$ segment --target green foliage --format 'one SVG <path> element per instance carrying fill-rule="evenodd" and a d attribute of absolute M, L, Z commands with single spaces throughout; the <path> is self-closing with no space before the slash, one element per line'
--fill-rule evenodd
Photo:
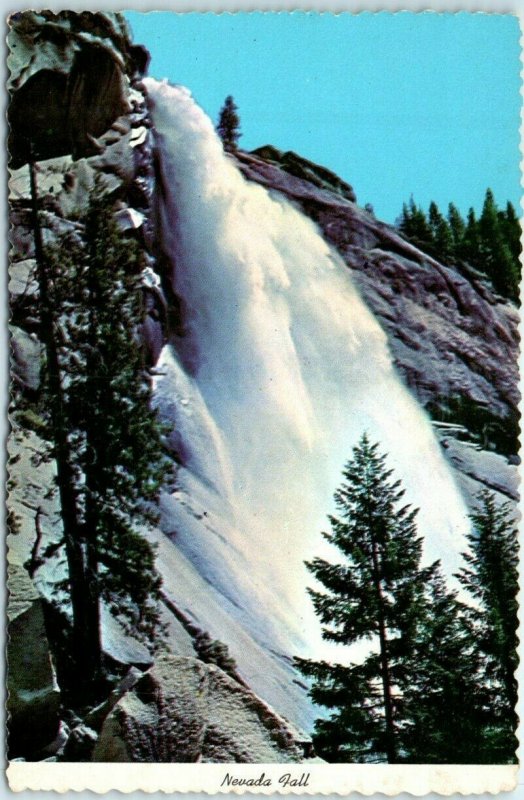
<path fill-rule="evenodd" d="M 432 202 L 429 207 L 429 223 L 431 230 L 433 250 L 444 260 L 448 260 L 451 256 L 453 251 L 453 236 L 449 224 L 440 212 L 436 204 Z"/>
<path fill-rule="evenodd" d="M 473 615 L 477 639 L 484 658 L 484 669 L 493 688 L 492 708 L 496 719 L 496 737 L 502 761 L 513 761 L 516 745 L 515 733 L 517 722 L 515 707 L 517 700 L 517 685 L 515 674 L 518 662 L 517 650 L 518 608 L 518 544 L 516 527 L 509 503 L 498 506 L 494 494 L 484 489 L 478 496 L 478 507 L 471 517 L 473 524 L 473 532 L 468 538 L 470 552 L 462 554 L 467 564 L 458 575 L 461 583 L 478 603 L 477 613 Z"/>
<path fill-rule="evenodd" d="M 408 205 L 404 204 L 401 217 L 398 222 L 398 226 L 401 232 L 417 246 L 423 249 L 432 248 L 433 242 L 433 234 L 425 213 L 421 207 L 416 205 L 412 196 Z"/>
<path fill-rule="evenodd" d="M 36 409 L 27 404 L 23 407 L 13 413 L 13 419 L 24 428 L 33 431 L 41 436 L 45 437 L 48 433 L 48 426 L 43 415 L 39 413 Z"/>
<path fill-rule="evenodd" d="M 439 421 L 450 422 L 462 425 L 468 430 L 468 434 L 474 436 L 483 449 L 492 449 L 504 455 L 508 456 L 517 454 L 519 450 L 519 437 L 520 433 L 519 416 L 517 412 L 510 413 L 505 417 L 501 417 L 494 414 L 487 408 L 464 395 L 453 395 L 449 397 L 438 396 L 433 400 L 427 403 L 425 408 L 432 418 Z"/>
<path fill-rule="evenodd" d="M 402 733 L 403 748 L 406 763 L 499 763 L 501 754 L 493 747 L 492 736 L 493 715 L 491 703 L 493 694 L 486 684 L 483 662 L 468 609 L 447 588 L 437 568 L 428 580 L 425 591 L 426 600 L 423 613 L 418 621 L 417 635 L 410 667 L 410 684 L 404 691 L 401 710 L 405 723 Z"/>
<path fill-rule="evenodd" d="M 309 590 L 317 614 L 323 624 L 322 633 L 324 639 L 344 645 L 370 640 L 376 644 L 377 652 L 372 652 L 362 664 L 347 667 L 297 660 L 298 669 L 315 679 L 312 694 L 313 700 L 336 710 L 329 719 L 319 723 L 316 744 L 321 755 L 343 761 L 367 761 L 373 753 L 377 760 L 402 761 L 402 725 L 397 694 L 408 680 L 407 665 L 414 663 L 417 623 L 424 609 L 425 585 L 436 567 L 420 568 L 422 541 L 417 534 L 415 520 L 417 511 L 402 503 L 404 492 L 385 465 L 385 457 L 377 453 L 378 446 L 370 443 L 364 434 L 343 472 L 344 481 L 334 495 L 340 517 L 330 517 L 331 532 L 322 535 L 343 553 L 345 563 L 332 565 L 318 557 L 306 565 L 328 592 Z M 347 706 L 348 690 L 356 705 Z"/>
<path fill-rule="evenodd" d="M 231 95 L 226 98 L 224 105 L 220 111 L 219 118 L 217 125 L 217 132 L 222 141 L 226 151 L 234 151 L 237 149 L 238 141 L 241 135 L 240 128 L 240 119 L 238 113 L 238 109 Z"/>
<path fill-rule="evenodd" d="M 447 588 L 438 563 L 420 567 L 422 542 L 416 531 L 416 511 L 401 502 L 404 493 L 374 446 L 363 436 L 343 472 L 344 481 L 334 495 L 339 515 L 330 517 L 331 531 L 322 535 L 343 554 L 342 563 L 330 563 L 318 557 L 306 565 L 324 590 L 309 589 L 325 640 L 348 646 L 369 641 L 369 653 L 363 661 L 344 665 L 296 658 L 296 666 L 311 682 L 310 697 L 330 712 L 315 723 L 314 741 L 317 752 L 330 762 L 499 763 L 514 761 L 514 687 L 516 604 L 515 544 L 508 527 L 505 509 L 497 511 L 489 501 L 473 518 L 478 530 L 469 540 L 473 551 L 460 580 L 485 606 L 485 613 L 466 606 Z M 496 532 L 498 547 L 490 549 L 491 557 L 484 556 L 479 530 Z"/>
<path fill-rule="evenodd" d="M 94 191 L 84 222 L 83 242 L 70 241 L 48 251 L 46 258 L 52 281 L 52 303 L 55 319 L 55 334 L 60 342 L 59 355 L 62 389 L 61 414 L 70 445 L 77 503 L 77 520 L 85 545 L 96 595 L 106 600 L 113 611 L 140 637 L 153 647 L 157 626 L 160 579 L 154 565 L 154 552 L 138 527 L 155 521 L 154 504 L 172 466 L 162 454 L 161 428 L 151 404 L 151 389 L 143 368 L 143 358 L 137 332 L 143 313 L 139 282 L 140 258 L 138 248 L 118 231 L 109 201 L 98 186 Z"/>
<path fill-rule="evenodd" d="M 491 281 L 495 290 L 503 296 L 518 302 L 520 277 L 521 227 L 513 205 L 508 202 L 505 210 L 498 210 L 492 190 L 487 189 L 481 215 L 477 220 L 474 209 L 470 208 L 465 223 L 454 203 L 449 204 L 447 221 L 442 215 L 434 202 L 430 203 L 428 216 L 411 198 L 409 206 L 405 204 L 397 224 L 402 233 L 416 245 L 441 261 L 453 263 L 467 262 L 485 274 Z"/>

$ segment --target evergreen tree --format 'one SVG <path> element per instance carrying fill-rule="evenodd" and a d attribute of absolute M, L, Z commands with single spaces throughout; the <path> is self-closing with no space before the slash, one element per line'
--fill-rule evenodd
<path fill-rule="evenodd" d="M 449 228 L 452 239 L 453 251 L 457 257 L 463 257 L 462 249 L 466 229 L 464 221 L 457 207 L 453 203 L 449 203 L 448 210 L 448 218 Z"/>
<path fill-rule="evenodd" d="M 427 250 L 431 250 L 433 245 L 433 232 L 422 207 L 416 205 L 412 195 L 408 205 L 403 204 L 403 211 L 398 226 L 401 232 L 417 246 Z"/>
<path fill-rule="evenodd" d="M 480 268 L 481 250 L 480 243 L 479 228 L 478 223 L 474 209 L 471 207 L 468 212 L 465 232 L 461 252 L 463 258 L 472 265 Z"/>
<path fill-rule="evenodd" d="M 234 152 L 237 149 L 238 141 L 241 135 L 240 128 L 240 119 L 238 113 L 238 109 L 231 95 L 226 98 L 224 105 L 220 111 L 217 127 L 217 132 L 221 139 L 225 150 Z"/>
<path fill-rule="evenodd" d="M 450 229 L 446 220 L 440 212 L 436 203 L 432 201 L 429 207 L 429 225 L 431 229 L 434 251 L 437 257 L 443 261 L 447 261 L 453 254 L 453 241 Z"/>
<path fill-rule="evenodd" d="M 416 244 L 422 247 L 432 247 L 434 240 L 433 232 L 425 213 L 421 206 L 417 206 L 412 197 L 410 200 L 411 238 Z"/>
<path fill-rule="evenodd" d="M 406 761 L 413 763 L 498 763 L 500 754 L 493 748 L 492 733 L 493 716 L 491 710 L 492 694 L 486 683 L 483 659 L 478 645 L 468 609 L 458 601 L 455 594 L 448 591 L 439 570 L 437 568 L 426 583 L 426 602 L 419 623 L 416 643 L 412 652 L 413 661 L 410 668 L 411 683 L 404 692 L 402 700 L 402 715 L 405 721 L 402 738 Z"/>
<path fill-rule="evenodd" d="M 493 689 L 492 705 L 494 746 L 501 754 L 500 761 L 513 761 L 516 744 L 515 733 L 517 722 L 516 710 L 517 688 L 515 673 L 518 661 L 517 653 L 518 605 L 517 599 L 518 585 L 518 553 L 517 532 L 509 504 L 497 505 L 494 494 L 485 489 L 478 496 L 479 506 L 471 518 L 474 526 L 473 533 L 468 537 L 470 552 L 462 554 L 467 563 L 458 576 L 462 584 L 471 594 L 478 604 L 478 609 L 473 614 L 478 641 L 485 658 L 485 674 Z"/>
<path fill-rule="evenodd" d="M 475 587 L 476 596 L 496 598 L 498 612 L 488 613 L 484 622 L 481 612 L 464 605 L 446 587 L 438 562 L 425 568 L 420 567 L 421 545 L 415 526 L 416 511 L 401 503 L 404 493 L 374 446 L 363 436 L 343 472 L 344 481 L 334 496 L 340 516 L 331 518 L 331 532 L 322 535 L 344 555 L 343 563 L 330 563 L 318 557 L 306 565 L 326 591 L 308 590 L 321 623 L 323 639 L 348 646 L 368 640 L 370 652 L 361 663 L 345 665 L 296 658 L 298 669 L 312 680 L 311 700 L 329 710 L 329 715 L 316 721 L 314 739 L 318 753 L 330 762 L 380 761 L 414 763 L 501 763 L 513 760 L 515 742 L 507 710 L 515 698 L 515 628 L 516 612 L 514 555 L 504 510 L 497 512 L 490 502 L 474 518 L 484 531 L 496 529 L 499 547 L 490 546 L 491 557 L 481 556 L 482 568 L 477 563 L 481 538 L 475 534 L 470 540 L 477 555 L 467 557 L 474 570 L 464 570 L 461 582 Z M 512 563 L 502 590 L 493 576 L 504 572 L 500 560 Z M 505 679 L 508 687 L 501 700 L 500 686 Z M 506 538 L 501 546 L 500 537 L 504 529 Z"/>
<path fill-rule="evenodd" d="M 74 600 L 71 657 L 78 669 L 79 687 L 88 690 L 102 672 L 100 632 L 100 599 L 104 599 L 131 631 L 152 646 L 159 620 L 157 604 L 160 580 L 154 565 L 154 552 L 136 527 L 154 521 L 153 505 L 168 474 L 169 464 L 162 454 L 161 429 L 150 403 L 152 393 L 144 374 L 137 332 L 142 316 L 139 277 L 140 262 L 137 248 L 119 233 L 112 212 L 112 206 L 97 184 L 85 218 L 82 242 L 65 242 L 45 254 L 49 288 L 48 312 L 51 317 L 51 333 L 57 353 L 57 381 L 48 384 L 51 407 L 59 407 L 59 423 L 53 413 L 50 427 L 59 471 L 64 454 L 55 444 L 65 433 L 67 465 L 67 493 L 70 503 L 64 529 L 79 560 L 72 562 L 68 552 L 68 587 L 72 600 L 81 585 L 85 607 L 79 620 Z"/>
<path fill-rule="evenodd" d="M 497 274 L 498 249 L 502 244 L 499 217 L 493 193 L 488 187 L 485 197 L 482 212 L 478 224 L 478 228 L 480 243 L 480 257 L 483 270 L 492 280 Z"/>
<path fill-rule="evenodd" d="M 447 221 L 442 215 L 434 202 L 430 203 L 428 220 L 421 208 L 417 207 L 411 197 L 409 205 L 403 204 L 402 213 L 397 222 L 398 229 L 417 246 L 444 262 L 457 258 L 467 262 L 488 276 L 496 292 L 519 303 L 519 289 L 521 274 L 520 257 L 521 247 L 520 243 L 521 227 L 513 206 L 509 201 L 504 211 L 498 211 L 492 190 L 487 189 L 481 216 L 477 219 L 473 208 L 469 209 L 466 225 L 454 203 L 449 204 Z"/>
<path fill-rule="evenodd" d="M 378 454 L 378 446 L 370 443 L 364 434 L 343 472 L 344 481 L 334 496 L 340 517 L 330 517 L 331 531 L 322 535 L 343 553 L 344 564 L 331 564 L 317 557 L 306 566 L 327 591 L 309 590 L 316 612 L 323 624 L 322 635 L 327 640 L 345 645 L 370 640 L 376 645 L 376 652 L 371 652 L 362 664 L 346 667 L 297 659 L 299 670 L 314 679 L 312 694 L 314 701 L 335 710 L 329 719 L 318 723 L 315 742 L 320 754 L 338 761 L 369 760 L 371 755 L 391 763 L 403 760 L 401 702 L 398 694 L 409 680 L 407 672 L 416 640 L 417 623 L 423 610 L 425 585 L 435 567 L 420 568 L 422 540 L 417 535 L 415 521 L 416 511 L 401 503 L 404 492 L 385 465 L 385 457 Z"/>
<path fill-rule="evenodd" d="M 519 261 L 521 252 L 521 235 L 522 231 L 520 222 L 514 207 L 512 203 L 508 201 L 506 207 L 505 212 L 501 212 L 501 218 L 499 217 L 504 234 L 504 238 L 508 245 L 512 256 L 516 263 Z"/>

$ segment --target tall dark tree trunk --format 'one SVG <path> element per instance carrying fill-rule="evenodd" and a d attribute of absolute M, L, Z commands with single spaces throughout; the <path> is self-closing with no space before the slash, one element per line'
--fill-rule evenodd
<path fill-rule="evenodd" d="M 373 581 L 378 603 L 378 621 L 381 667 L 381 675 L 383 690 L 386 754 L 388 763 L 395 763 L 397 759 L 393 718 L 393 708 L 390 676 L 387 643 L 387 636 L 384 609 L 384 600 L 382 592 L 376 542 L 372 542 Z"/>
<path fill-rule="evenodd" d="M 42 235 L 38 213 L 38 195 L 34 160 L 29 162 L 33 225 L 39 290 L 41 338 L 45 348 L 50 399 L 50 413 L 57 473 L 57 477 L 69 578 L 70 595 L 73 619 L 71 657 L 75 665 L 76 677 L 75 693 L 81 698 L 83 692 L 89 692 L 97 678 L 101 657 L 101 648 L 98 618 L 98 602 L 93 602 L 87 567 L 87 562 L 76 492 L 76 481 L 64 419 L 64 399 L 58 350 L 54 332 L 54 317 L 50 295 L 50 280 L 44 254 Z"/>

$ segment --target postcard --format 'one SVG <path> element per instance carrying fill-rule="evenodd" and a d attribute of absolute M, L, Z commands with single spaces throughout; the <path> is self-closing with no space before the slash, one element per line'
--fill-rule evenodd
<path fill-rule="evenodd" d="M 517 711 L 520 213 L 520 27 L 514 14 L 241 12 L 237 14 L 20 10 L 8 19 L 10 394 L 8 453 L 7 777 L 12 790 L 322 794 L 509 792 L 517 784 Z"/>

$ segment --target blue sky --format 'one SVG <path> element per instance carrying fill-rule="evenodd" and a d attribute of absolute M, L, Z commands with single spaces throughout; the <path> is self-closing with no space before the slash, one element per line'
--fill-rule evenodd
<path fill-rule="evenodd" d="M 187 14 L 126 12 L 136 41 L 145 44 L 152 54 L 150 75 L 185 85 L 215 122 L 225 97 L 232 93 L 239 108 L 243 135 L 239 145 L 247 150 L 269 143 L 285 150 L 293 150 L 330 168 L 355 187 L 359 204 L 372 203 L 378 216 L 392 222 L 411 195 L 425 208 L 433 198 L 444 211 L 451 200 L 465 213 L 470 205 L 480 209 L 487 186 L 491 187 L 500 206 L 510 199 L 517 207 L 520 201 L 519 144 L 520 97 L 519 26 L 515 16 L 488 14 L 313 14 L 293 13 Z"/>

